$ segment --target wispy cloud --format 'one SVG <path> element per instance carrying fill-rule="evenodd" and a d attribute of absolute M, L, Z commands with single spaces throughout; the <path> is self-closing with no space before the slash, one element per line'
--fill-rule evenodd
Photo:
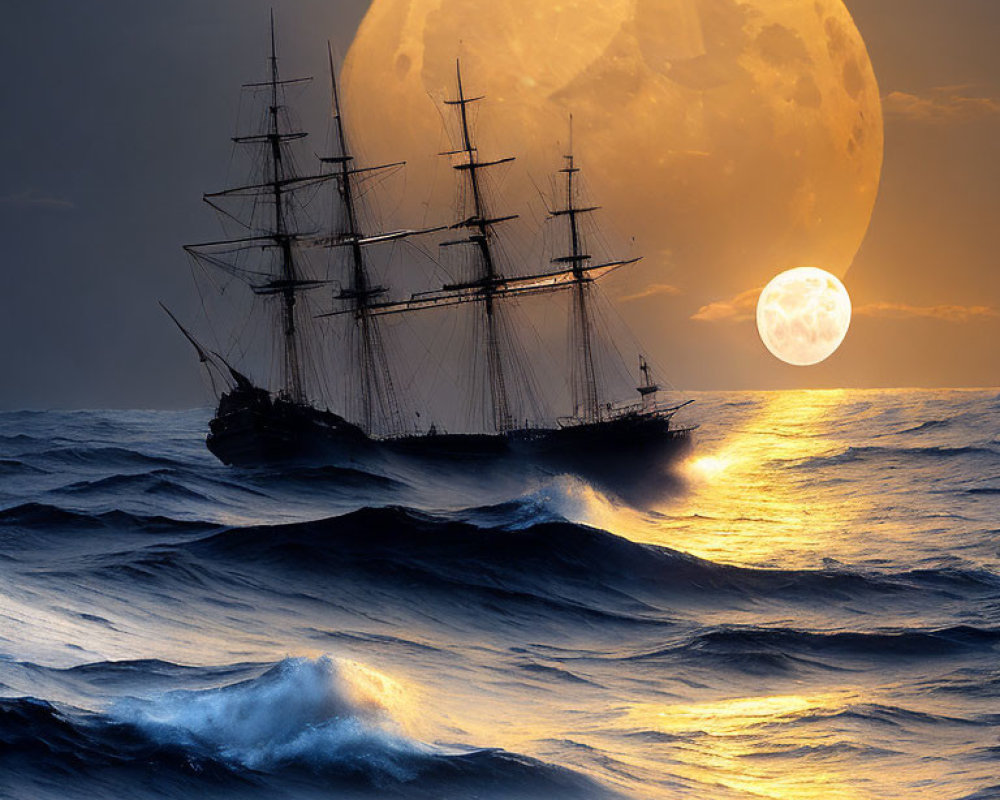
<path fill-rule="evenodd" d="M 920 318 L 933 319 L 958 323 L 998 317 L 1000 313 L 997 309 L 987 306 L 940 305 L 930 306 L 917 306 L 899 303 L 877 302 L 856 307 L 853 312 L 855 316 L 895 319 Z"/>
<path fill-rule="evenodd" d="M 995 318 L 1000 318 L 1000 309 L 984 305 L 943 304 L 930 306 L 924 306 L 882 301 L 853 307 L 853 316 L 888 319 L 931 319 L 949 322 L 962 323 Z M 704 322 L 722 322 L 737 323 L 755 319 L 757 303 L 762 287 L 740 293 L 729 299 L 716 301 L 703 306 L 692 316 L 692 320 Z"/>
<path fill-rule="evenodd" d="M 690 318 L 693 320 L 707 322 L 740 322 L 750 320 L 755 318 L 757 302 L 763 287 L 742 292 L 727 300 L 716 301 L 703 306 Z"/>
<path fill-rule="evenodd" d="M 667 295 L 672 296 L 680 294 L 680 289 L 673 285 L 661 283 L 657 283 L 649 286 L 635 293 L 627 295 L 617 298 L 619 302 L 629 302 L 633 301 L 661 295 Z"/>
<path fill-rule="evenodd" d="M 34 189 L 29 189 L 22 192 L 0 196 L 0 204 L 21 207 L 28 207 L 58 209 L 73 209 L 76 205 L 70 200 L 50 195 Z"/>
<path fill-rule="evenodd" d="M 976 96 L 970 93 L 971 86 L 950 86 L 936 88 L 922 95 L 896 91 L 889 93 L 884 99 L 884 109 L 887 115 L 895 116 L 915 121 L 930 123 L 966 122 L 984 117 L 1000 114 L 1000 101 L 992 97 Z"/>

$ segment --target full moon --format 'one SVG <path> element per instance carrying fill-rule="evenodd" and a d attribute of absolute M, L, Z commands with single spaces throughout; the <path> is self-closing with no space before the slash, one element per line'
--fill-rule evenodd
<path fill-rule="evenodd" d="M 850 298 L 846 289 L 837 277 L 823 270 L 811 267 L 801 267 L 783 272 L 771 280 L 760 295 L 756 314 L 758 331 L 763 342 L 770 352 L 783 361 L 796 366 L 806 366 L 819 363 L 834 353 L 843 341 L 849 328 L 852 310 Z"/>
<path fill-rule="evenodd" d="M 519 162 L 501 174 L 504 191 L 496 210 L 537 220 L 539 211 L 530 207 L 566 152 L 568 116 L 574 116 L 574 148 L 592 199 L 619 243 L 635 238 L 634 254 L 645 258 L 634 270 L 617 273 L 613 281 L 632 292 L 661 281 L 680 289 L 676 297 L 693 311 L 708 301 L 740 293 L 767 282 L 775 264 L 820 264 L 841 277 L 847 272 L 868 226 L 880 178 L 883 144 L 880 96 L 865 44 L 842 0 L 498 0 L 486 4 L 464 0 L 372 0 L 344 63 L 342 78 L 346 118 L 356 146 L 370 162 L 407 161 L 405 189 L 393 211 L 406 219 L 447 219 L 456 183 L 436 153 L 451 149 L 442 125 L 455 116 L 440 104 L 455 93 L 455 59 L 460 56 L 467 95 L 486 95 L 474 108 L 483 158 L 515 155 Z"/>

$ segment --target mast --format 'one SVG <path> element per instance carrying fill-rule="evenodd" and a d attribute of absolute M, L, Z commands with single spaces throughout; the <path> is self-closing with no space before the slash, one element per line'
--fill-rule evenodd
<path fill-rule="evenodd" d="M 331 98 L 338 152 L 335 156 L 323 159 L 324 162 L 338 164 L 338 187 L 346 224 L 346 234 L 340 242 L 350 248 L 350 274 L 349 287 L 339 292 L 335 299 L 348 300 L 356 323 L 360 393 L 360 425 L 369 435 L 374 429 L 376 404 L 389 434 L 398 432 L 402 423 L 398 402 L 379 327 L 371 312 L 371 306 L 374 299 L 386 293 L 384 288 L 371 286 L 362 243 L 366 239 L 361 232 L 358 217 L 355 178 L 358 171 L 350 168 L 353 157 L 349 152 L 340 105 L 338 88 L 331 46 L 328 41 L 328 52 L 331 86 Z M 413 232 L 398 232 L 394 239 Z"/>
<path fill-rule="evenodd" d="M 482 169 L 513 161 L 511 157 L 490 161 L 480 161 L 470 133 L 467 106 L 482 97 L 466 98 L 461 77 L 460 62 L 456 61 L 458 99 L 444 101 L 448 105 L 457 105 L 460 111 L 461 131 L 461 148 L 446 154 L 451 155 L 463 154 L 464 158 L 454 169 L 467 173 L 473 201 L 472 216 L 452 226 L 469 228 L 472 232 L 466 239 L 443 243 L 447 245 L 466 243 L 475 245 L 479 264 L 478 274 L 472 282 L 479 286 L 478 299 L 482 302 L 485 313 L 487 374 L 489 383 L 493 428 L 501 432 L 513 429 L 506 375 L 502 359 L 496 301 L 502 278 L 498 273 L 491 245 L 493 225 L 516 217 L 489 218 L 483 196 L 479 174 Z"/>
<path fill-rule="evenodd" d="M 296 192 L 335 178 L 334 174 L 297 175 L 285 149 L 287 143 L 304 138 L 307 134 L 302 131 L 286 130 L 281 118 L 284 100 L 280 89 L 287 85 L 308 82 L 311 78 L 280 79 L 279 75 L 273 12 L 270 17 L 269 77 L 265 82 L 244 84 L 244 89 L 266 92 L 267 112 L 263 131 L 233 137 L 234 143 L 261 147 L 262 168 L 259 182 L 205 194 L 202 198 L 216 210 L 245 229 L 247 236 L 185 246 L 185 250 L 200 263 L 219 269 L 245 282 L 255 294 L 274 298 L 280 304 L 275 339 L 281 351 L 280 394 L 290 400 L 302 404 L 307 403 L 303 382 L 303 356 L 296 304 L 299 293 L 325 285 L 329 281 L 307 278 L 298 262 L 298 249 L 315 237 L 297 230 L 290 202 Z M 251 200 L 249 210 L 227 208 L 226 202 Z M 273 204 L 274 210 L 263 221 L 258 216 L 260 209 Z M 275 251 L 272 258 L 261 255 Z"/>
<path fill-rule="evenodd" d="M 331 112 L 334 122 L 334 155 L 320 158 L 321 163 L 332 165 L 331 175 L 337 180 L 337 199 L 343 218 L 341 226 L 330 235 L 311 239 L 310 244 L 333 249 L 343 248 L 350 252 L 346 260 L 347 282 L 332 298 L 338 302 L 333 311 L 318 316 L 327 317 L 348 314 L 353 316 L 356 350 L 354 356 L 358 391 L 356 397 L 349 397 L 348 404 L 359 404 L 351 409 L 353 420 L 367 433 L 397 434 L 403 432 L 405 426 L 377 316 L 378 300 L 387 293 L 386 288 L 373 282 L 366 250 L 370 246 L 394 242 L 413 236 L 442 230 L 445 226 L 390 231 L 366 232 L 363 228 L 363 204 L 360 184 L 366 175 L 403 166 L 404 162 L 356 167 L 349 145 L 339 98 L 339 91 L 331 46 L 328 41 L 328 54 L 331 85 Z"/>
<path fill-rule="evenodd" d="M 643 410 L 646 411 L 652 410 L 656 403 L 656 395 L 660 388 L 658 385 L 653 382 L 649 365 L 644 356 L 640 354 L 639 359 L 639 370 L 644 382 L 640 386 L 636 387 L 636 391 L 640 394 Z"/>
<path fill-rule="evenodd" d="M 616 267 L 637 262 L 638 258 L 598 265 L 589 264 L 593 257 L 586 252 L 580 225 L 580 216 L 599 210 L 597 206 L 580 207 L 577 203 L 579 190 L 576 177 L 580 170 L 576 165 L 573 149 L 573 116 L 569 116 L 569 152 L 564 156 L 565 166 L 558 171 L 565 175 L 565 207 L 551 210 L 550 217 L 566 217 L 568 224 L 569 254 L 551 259 L 553 264 L 568 264 L 573 296 L 573 308 L 570 337 L 574 349 L 571 376 L 575 416 L 581 423 L 590 424 L 601 422 L 602 406 L 595 365 L 594 351 L 595 341 L 594 321 L 591 310 L 592 291 L 595 280 Z"/>
<path fill-rule="evenodd" d="M 269 107 L 270 129 L 268 135 L 271 153 L 272 188 L 274 202 L 274 233 L 280 249 L 280 273 L 285 285 L 281 292 L 281 309 L 284 361 L 284 391 L 293 402 L 305 403 L 299 352 L 299 341 L 295 312 L 297 284 L 299 280 L 285 219 L 282 182 L 284 175 L 282 152 L 282 138 L 279 123 L 278 87 L 279 83 L 275 38 L 274 15 L 271 9 L 270 26 L 271 103 Z"/>
<path fill-rule="evenodd" d="M 569 223 L 570 243 L 570 255 L 560 260 L 570 262 L 573 276 L 573 319 L 575 347 L 577 360 L 573 369 L 573 395 L 575 412 L 586 424 L 600 421 L 600 405 L 594 361 L 590 313 L 588 304 L 590 286 L 593 280 L 584 268 L 585 263 L 590 260 L 590 256 L 583 253 L 578 218 L 580 214 L 595 210 L 591 208 L 579 208 L 576 204 L 574 177 L 579 170 L 575 165 L 573 150 L 572 119 L 570 114 L 569 152 L 564 157 L 567 165 L 559 171 L 566 175 L 566 206 L 563 211 Z"/>

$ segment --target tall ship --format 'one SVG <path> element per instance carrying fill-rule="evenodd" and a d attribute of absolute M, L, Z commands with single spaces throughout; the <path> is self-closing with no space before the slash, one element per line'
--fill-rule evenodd
<path fill-rule="evenodd" d="M 266 380 L 245 365 L 244 343 L 235 335 L 230 351 L 203 345 L 167 311 L 196 350 L 219 399 L 207 438 L 208 449 L 225 464 L 250 467 L 301 461 L 341 464 L 383 456 L 433 460 L 522 459 L 544 468 L 583 474 L 652 468 L 689 447 L 692 428 L 675 426 L 673 417 L 684 404 L 663 401 L 646 360 L 636 352 L 630 362 L 638 367 L 633 400 L 609 397 L 601 374 L 608 351 L 627 372 L 626 357 L 606 341 L 597 304 L 599 279 L 640 259 L 601 260 L 588 253 L 585 223 L 597 209 L 581 200 L 580 169 L 570 144 L 546 204 L 548 222 L 559 227 L 560 252 L 550 253 L 545 268 L 525 268 L 506 257 L 505 225 L 518 217 L 493 210 L 487 174 L 513 157 L 482 158 L 474 138 L 469 106 L 484 98 L 467 96 L 457 61 L 455 96 L 444 101 L 455 115 L 457 139 L 446 154 L 459 181 L 459 217 L 437 226 L 385 231 L 371 229 L 367 206 L 380 176 L 402 164 L 359 165 L 348 141 L 332 54 L 329 59 L 331 88 L 331 153 L 314 157 L 315 169 L 303 170 L 297 145 L 307 134 L 296 126 L 287 95 L 308 78 L 283 78 L 279 73 L 272 16 L 268 77 L 244 87 L 260 104 L 256 128 L 232 139 L 252 156 L 251 178 L 243 184 L 203 196 L 233 233 L 225 238 L 184 247 L 203 272 L 243 284 L 247 323 L 264 324 L 272 367 Z M 399 380 L 388 342 L 387 317 L 460 314 L 469 320 L 459 348 L 466 380 L 431 387 L 436 394 L 450 395 L 454 405 L 480 406 L 478 427 L 454 433 L 441 429 Z M 520 344 L 515 315 L 520 302 L 539 295 L 569 301 L 552 304 L 565 314 L 566 356 L 560 366 L 564 416 L 545 416 L 533 398 L 531 359 Z M 435 244 L 438 252 L 459 254 L 449 281 L 397 297 L 381 277 L 390 271 L 378 257 L 379 249 L 412 238 Z M 320 386 L 335 386 L 325 397 Z"/>

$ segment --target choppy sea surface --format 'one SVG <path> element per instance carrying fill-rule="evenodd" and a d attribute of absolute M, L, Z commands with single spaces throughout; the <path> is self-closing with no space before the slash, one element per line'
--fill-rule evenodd
<path fill-rule="evenodd" d="M 210 412 L 17 412 L 0 414 L 0 796 L 15 798 L 638 798 L 917 798 L 983 800 L 1000 795 L 1000 393 L 985 391 L 858 391 L 696 394 L 686 419 L 702 425 L 673 490 L 644 509 L 631 508 L 578 479 L 422 469 L 390 464 L 252 472 L 224 467 L 209 455 L 202 440 Z"/>

